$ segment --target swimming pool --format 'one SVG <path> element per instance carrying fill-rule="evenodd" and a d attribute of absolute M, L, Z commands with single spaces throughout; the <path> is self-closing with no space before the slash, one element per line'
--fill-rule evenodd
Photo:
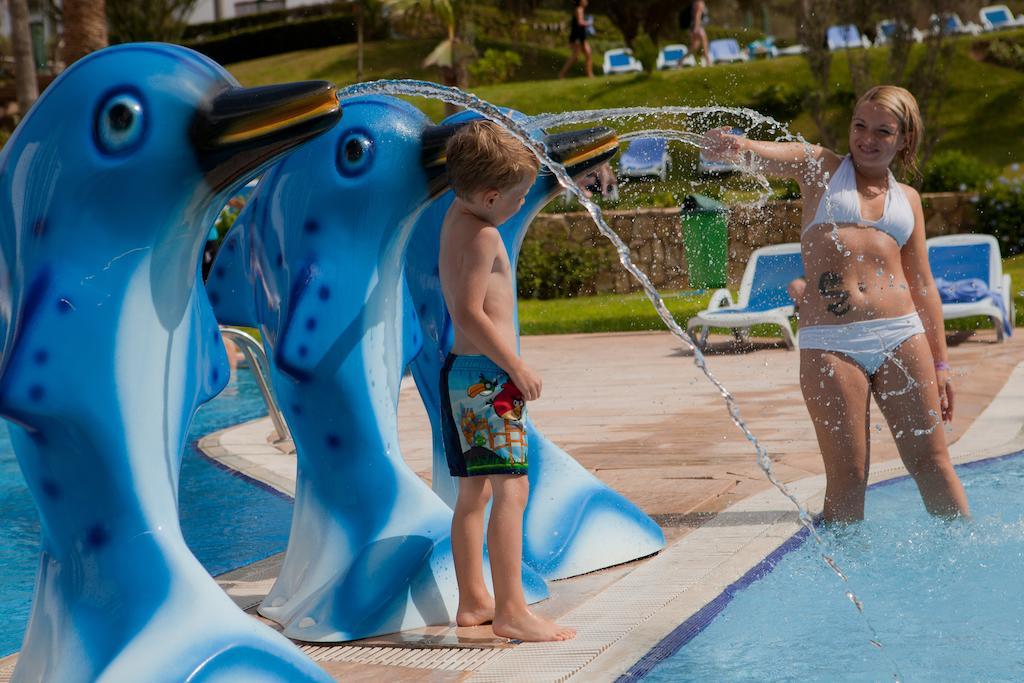
<path fill-rule="evenodd" d="M 1020 572 L 1024 559 L 1024 452 L 958 466 L 971 503 L 975 521 L 947 523 L 927 516 L 912 481 L 905 477 L 873 485 L 867 499 L 867 521 L 844 531 L 822 531 L 829 551 L 850 577 L 850 588 L 864 602 L 865 610 L 904 681 L 923 680 L 1020 680 L 1024 669 L 1024 605 L 1020 598 Z M 815 542 L 789 542 L 729 588 L 716 601 L 729 603 L 717 616 L 707 607 L 672 632 L 619 680 L 673 681 L 892 680 L 892 661 L 868 644 L 869 635 L 837 579 L 821 560 Z"/>
<path fill-rule="evenodd" d="M 181 469 L 180 514 L 184 536 L 190 548 L 210 573 L 217 575 L 262 559 L 286 548 L 292 510 L 291 498 L 266 489 L 223 469 L 201 455 L 196 448 L 197 440 L 204 435 L 266 414 L 266 409 L 253 376 L 249 370 L 240 370 L 225 390 L 215 399 L 201 408 L 193 422 Z M 30 608 L 39 551 L 39 525 L 38 516 L 24 483 L 12 449 L 6 425 L 0 423 L 0 502 L 4 523 L 0 528 L 0 615 L 0 657 L 19 649 Z"/>

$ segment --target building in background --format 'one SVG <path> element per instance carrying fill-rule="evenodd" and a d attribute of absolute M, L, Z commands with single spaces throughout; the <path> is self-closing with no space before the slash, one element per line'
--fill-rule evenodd
<path fill-rule="evenodd" d="M 60 6 L 60 0 L 28 0 L 29 19 L 33 50 L 37 69 L 46 69 L 51 64 L 55 57 L 56 43 L 60 34 L 53 10 L 53 6 Z M 5 2 L 0 2 L 0 35 L 9 42 L 11 33 L 9 12 Z M 9 58 L 9 47 L 3 57 L 5 61 Z M 4 68 L 9 68 L 6 63 Z"/>

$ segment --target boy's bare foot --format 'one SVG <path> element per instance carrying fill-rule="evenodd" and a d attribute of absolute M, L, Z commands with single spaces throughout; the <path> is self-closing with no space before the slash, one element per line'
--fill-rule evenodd
<path fill-rule="evenodd" d="M 456 620 L 457 626 L 462 627 L 478 626 L 493 622 L 495 611 L 495 605 L 493 600 L 489 595 L 487 600 L 481 602 L 477 601 L 470 603 L 463 603 L 461 600 L 457 611 Z"/>
<path fill-rule="evenodd" d="M 511 618 L 495 619 L 492 627 L 495 634 L 506 638 L 528 642 L 566 641 L 575 638 L 576 633 L 574 629 L 560 625 L 526 611 L 521 615 Z"/>

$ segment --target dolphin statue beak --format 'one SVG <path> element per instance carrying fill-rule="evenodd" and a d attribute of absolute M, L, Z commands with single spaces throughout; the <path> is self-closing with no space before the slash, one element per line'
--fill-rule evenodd
<path fill-rule="evenodd" d="M 608 160 L 617 153 L 619 142 L 616 132 L 612 128 L 602 127 L 584 129 L 546 135 L 545 142 L 550 156 L 564 165 L 570 175 L 575 178 L 590 169 Z"/>
<path fill-rule="evenodd" d="M 619 140 L 615 131 L 607 127 L 595 127 L 585 129 L 545 135 L 544 140 L 550 157 L 564 165 L 571 176 L 577 178 L 588 170 L 610 159 L 618 150 Z M 449 189 L 446 171 L 446 150 L 448 139 L 467 122 L 431 126 L 422 135 L 422 163 L 427 173 L 431 199 L 438 197 Z"/>
<path fill-rule="evenodd" d="M 190 136 L 201 166 L 206 171 L 208 184 L 215 192 L 223 189 L 238 179 L 258 170 L 261 165 L 333 126 L 341 118 L 342 112 L 334 85 L 325 81 L 310 81 L 250 88 L 231 88 L 213 93 L 197 111 L 190 130 Z"/>

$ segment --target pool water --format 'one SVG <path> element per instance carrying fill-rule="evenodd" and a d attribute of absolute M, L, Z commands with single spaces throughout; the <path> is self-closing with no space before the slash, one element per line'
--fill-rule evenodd
<path fill-rule="evenodd" d="M 685 622 L 622 678 L 655 681 L 891 681 L 897 668 L 903 681 L 1024 681 L 1024 578 L 1024 455 L 1018 454 L 957 467 L 970 499 L 974 522 L 942 522 L 925 513 L 915 486 L 908 478 L 873 486 L 867 497 L 866 522 L 841 532 L 823 530 L 827 548 L 850 578 L 849 588 L 859 597 L 891 660 L 872 646 L 864 623 L 845 596 L 841 582 L 822 562 L 816 542 L 806 541 L 780 558 L 768 574 L 736 592 L 730 604 L 701 631 L 698 621 Z"/>
<path fill-rule="evenodd" d="M 266 414 L 266 409 L 251 371 L 241 369 L 225 390 L 215 399 L 201 408 L 193 422 L 181 469 L 179 503 L 183 533 L 188 545 L 211 574 L 218 575 L 283 551 L 286 547 L 292 511 L 292 500 L 225 470 L 199 454 L 195 444 L 201 436 Z M 0 529 L 0 657 L 19 649 L 30 609 L 39 551 L 39 525 L 37 513 L 22 478 L 11 445 L 6 425 L 0 422 L 0 512 L 4 522 Z"/>

